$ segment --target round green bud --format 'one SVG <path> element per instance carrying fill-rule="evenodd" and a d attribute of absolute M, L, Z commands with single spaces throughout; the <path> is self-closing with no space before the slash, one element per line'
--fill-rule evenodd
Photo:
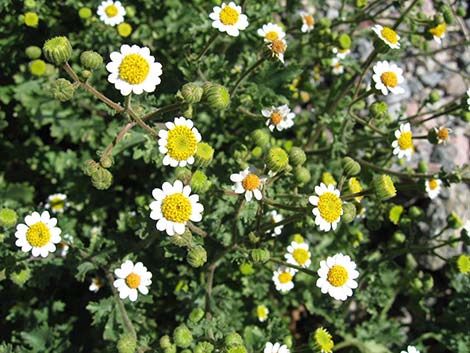
<path fill-rule="evenodd" d="M 323 172 L 322 175 L 322 182 L 326 185 L 332 185 L 336 186 L 337 184 L 337 183 L 333 175 L 329 172 Z"/>
<path fill-rule="evenodd" d="M 241 336 L 237 333 L 235 332 L 231 332 L 233 333 L 229 333 L 225 338 L 225 345 L 228 347 L 243 345 L 243 340 Z"/>
<path fill-rule="evenodd" d="M 18 217 L 16 212 L 13 210 L 8 208 L 4 208 L 0 210 L 0 226 L 4 227 L 5 228 L 9 228 L 15 226 L 17 222 Z"/>
<path fill-rule="evenodd" d="M 103 64 L 103 57 L 98 53 L 94 51 L 85 51 L 81 53 L 80 58 L 81 63 L 83 67 L 89 70 L 95 70 L 100 68 Z"/>
<path fill-rule="evenodd" d="M 428 141 L 432 144 L 436 145 L 439 143 L 438 130 L 434 128 L 431 128 L 428 132 L 427 137 Z"/>
<path fill-rule="evenodd" d="M 176 346 L 182 348 L 186 348 L 190 346 L 193 340 L 192 334 L 185 324 L 182 324 L 176 328 L 175 329 L 173 333 L 173 339 L 174 341 Z"/>
<path fill-rule="evenodd" d="M 294 176 L 296 183 L 300 186 L 307 184 L 311 179 L 311 175 L 310 171 L 306 168 L 301 166 L 297 166 L 294 170 Z"/>
<path fill-rule="evenodd" d="M 270 254 L 269 250 L 265 249 L 252 249 L 250 254 L 252 259 L 254 263 L 266 263 L 270 258 Z"/>
<path fill-rule="evenodd" d="M 356 217 L 356 211 L 357 213 L 356 206 L 352 203 L 348 203 L 343 203 L 342 208 L 343 208 L 343 212 L 342 221 L 346 222 L 344 223 L 349 223 L 353 221 Z"/>
<path fill-rule="evenodd" d="M 92 180 L 92 183 L 94 187 L 100 190 L 104 190 L 109 188 L 112 184 L 113 178 L 112 174 L 106 169 L 105 169 L 100 166 L 98 166 L 98 168 L 92 172 L 91 176 Z"/>
<path fill-rule="evenodd" d="M 24 287 L 22 286 L 30 279 L 31 275 L 31 269 L 27 268 L 26 268 L 17 272 L 11 273 L 10 276 L 10 280 L 20 287 Z"/>
<path fill-rule="evenodd" d="M 171 346 L 171 340 L 170 336 L 166 335 L 165 335 L 161 337 L 159 341 L 160 347 L 165 349 Z"/>
<path fill-rule="evenodd" d="M 203 246 L 198 245 L 190 249 L 188 252 L 186 260 L 191 266 L 196 268 L 202 266 L 207 260 L 207 255 L 206 251 Z"/>
<path fill-rule="evenodd" d="M 417 168 L 419 173 L 427 173 L 428 169 L 428 165 L 427 165 L 426 161 L 422 160 L 420 160 L 418 164 L 418 168 Z"/>
<path fill-rule="evenodd" d="M 304 242 L 304 238 L 301 234 L 297 233 L 293 235 L 292 236 L 292 241 L 296 242 L 297 243 L 302 243 Z"/>
<path fill-rule="evenodd" d="M 25 0 L 24 3 L 25 8 L 35 8 L 36 6 L 36 1 L 34 0 Z"/>
<path fill-rule="evenodd" d="M 351 158 L 349 157 L 344 157 L 342 160 L 342 164 L 345 176 L 351 177 L 357 175 L 361 172 L 361 168 L 360 164 Z"/>
<path fill-rule="evenodd" d="M 351 46 L 351 39 L 349 35 L 344 33 L 338 37 L 338 43 L 340 48 L 343 49 L 349 49 Z"/>
<path fill-rule="evenodd" d="M 435 90 L 432 90 L 429 95 L 429 99 L 428 97 L 430 103 L 435 103 L 439 101 L 440 99 L 440 95 L 439 91 Z"/>
<path fill-rule="evenodd" d="M 64 102 L 70 100 L 74 95 L 75 90 L 75 86 L 69 81 L 66 79 L 61 78 L 56 80 L 51 84 L 51 90 L 53 97 L 61 102 Z"/>
<path fill-rule="evenodd" d="M 384 175 L 378 175 L 374 177 L 373 182 L 373 187 L 376 194 L 380 199 L 385 200 L 392 198 L 397 195 L 396 194 L 396 189 L 394 185 L 393 181 L 389 175 L 388 175 L 382 174 Z"/>
<path fill-rule="evenodd" d="M 409 216 L 413 219 L 418 219 L 422 217 L 423 215 L 424 214 L 422 209 L 416 206 L 411 206 L 408 212 Z"/>
<path fill-rule="evenodd" d="M 52 76 L 55 72 L 55 67 L 52 65 L 48 63 L 46 63 L 46 69 L 45 76 Z"/>
<path fill-rule="evenodd" d="M 46 64 L 43 60 L 39 59 L 37 59 L 30 62 L 29 67 L 30 72 L 35 76 L 39 76 L 37 77 L 44 75 L 46 72 Z"/>
<path fill-rule="evenodd" d="M 416 277 L 412 279 L 411 284 L 411 285 L 413 289 L 418 290 L 422 288 L 423 287 L 423 283 L 422 283 L 421 279 L 420 279 Z"/>
<path fill-rule="evenodd" d="M 447 218 L 447 226 L 452 229 L 458 229 L 462 227 L 463 227 L 464 223 L 463 222 L 460 218 L 455 212 L 451 212 L 451 213 Z"/>
<path fill-rule="evenodd" d="M 38 15 L 34 12 L 28 12 L 24 14 L 24 22 L 26 26 L 31 27 L 37 27 L 39 20 L 39 19 Z"/>
<path fill-rule="evenodd" d="M 192 243 L 192 235 L 191 231 L 187 228 L 185 228 L 185 231 L 181 234 L 176 234 L 176 233 L 171 237 L 170 238 L 171 243 L 179 247 L 191 247 Z"/>
<path fill-rule="evenodd" d="M 81 80 L 86 81 L 92 76 L 92 72 L 89 70 L 83 70 L 81 71 L 80 71 L 79 75 L 81 79 Z"/>
<path fill-rule="evenodd" d="M 93 160 L 88 160 L 84 163 L 83 168 L 83 170 L 86 175 L 90 176 L 99 168 L 99 164 Z"/>
<path fill-rule="evenodd" d="M 371 105 L 370 110 L 370 112 L 373 118 L 380 120 L 384 118 L 388 115 L 388 105 L 384 102 L 375 102 Z"/>
<path fill-rule="evenodd" d="M 251 232 L 248 234 L 248 238 L 251 243 L 255 244 L 259 242 L 260 241 L 260 237 L 255 234 L 257 233 Z"/>
<path fill-rule="evenodd" d="M 204 310 L 203 310 L 200 308 L 196 308 L 192 310 L 189 316 L 189 320 L 194 323 L 197 323 L 204 318 L 205 314 Z"/>
<path fill-rule="evenodd" d="M 460 115 L 461 120 L 468 123 L 469 121 L 470 123 L 470 112 L 468 111 L 462 111 L 462 113 Z"/>
<path fill-rule="evenodd" d="M 460 5 L 457 9 L 456 14 L 461 17 L 465 17 L 466 15 L 466 11 L 465 7 L 461 6 Z"/>
<path fill-rule="evenodd" d="M 242 275 L 247 276 L 251 275 L 255 273 L 255 271 L 252 264 L 250 263 L 242 263 L 241 265 L 240 263 L 239 269 Z"/>
<path fill-rule="evenodd" d="M 295 166 L 303 165 L 305 162 L 307 158 L 305 153 L 301 148 L 297 147 L 292 147 L 289 152 L 289 159 L 292 165 Z"/>
<path fill-rule="evenodd" d="M 425 12 L 419 11 L 417 14 L 418 19 L 422 21 L 426 21 L 428 19 L 426 15 L 423 13 Z"/>
<path fill-rule="evenodd" d="M 434 280 L 432 276 L 428 273 L 426 273 L 425 275 L 424 273 L 423 280 L 422 278 L 424 287 L 427 290 L 431 290 L 434 286 Z"/>
<path fill-rule="evenodd" d="M 278 172 L 283 170 L 287 168 L 289 162 L 289 158 L 287 154 L 282 148 L 278 147 L 274 147 L 269 150 L 269 151 L 265 162 L 269 169 L 274 172 Z"/>
<path fill-rule="evenodd" d="M 256 146 L 258 146 L 262 148 L 266 147 L 269 143 L 270 139 L 270 135 L 267 130 L 263 129 L 255 129 L 251 134 L 252 141 L 254 142 Z"/>
<path fill-rule="evenodd" d="M 80 8 L 78 13 L 80 18 L 83 19 L 87 19 L 91 17 L 92 15 L 92 10 L 90 8 L 86 7 L 81 7 L 83 8 Z"/>
<path fill-rule="evenodd" d="M 117 27 L 118 34 L 122 37 L 125 38 L 131 35 L 132 31 L 132 27 L 129 23 L 123 22 L 124 23 L 120 23 Z"/>
<path fill-rule="evenodd" d="M 318 27 L 323 28 L 327 28 L 331 27 L 331 19 L 330 19 L 326 17 L 322 17 L 318 22 Z"/>
<path fill-rule="evenodd" d="M 40 48 L 36 46 L 30 46 L 25 49 L 25 53 L 28 58 L 34 60 L 34 59 L 38 59 L 41 56 L 42 52 L 41 48 Z"/>
<path fill-rule="evenodd" d="M 239 346 L 234 346 L 229 348 L 227 351 L 227 353 L 247 353 L 247 352 L 246 348 L 242 345 L 237 345 Z"/>
<path fill-rule="evenodd" d="M 176 345 L 172 344 L 171 345 L 165 348 L 164 349 L 164 353 L 177 353 L 177 349 Z"/>
<path fill-rule="evenodd" d="M 453 24 L 454 20 L 453 16 L 452 11 L 448 5 L 443 5 L 440 9 L 441 12 L 446 23 L 447 24 Z"/>
<path fill-rule="evenodd" d="M 204 142 L 198 142 L 196 152 L 194 157 L 195 161 L 194 163 L 196 167 L 200 167 L 203 168 L 208 166 L 211 162 L 213 158 L 214 154 L 214 149 L 208 144 Z"/>
<path fill-rule="evenodd" d="M 214 348 L 214 347 L 211 343 L 204 341 L 198 343 L 194 350 L 194 353 L 209 353 L 213 352 Z"/>
<path fill-rule="evenodd" d="M 367 4 L 367 0 L 356 0 L 356 7 L 360 8 L 364 8 Z"/>
<path fill-rule="evenodd" d="M 175 173 L 176 179 L 180 180 L 184 183 L 182 184 L 188 184 L 190 181 L 192 177 L 192 174 L 190 169 L 185 167 L 177 167 Z"/>
<path fill-rule="evenodd" d="M 43 47 L 43 51 L 45 56 L 47 60 L 56 65 L 60 65 L 67 61 L 71 58 L 72 52 L 72 47 L 68 39 L 63 36 L 58 36 L 60 37 L 55 37 L 46 41 Z"/>
<path fill-rule="evenodd" d="M 114 161 L 112 155 L 109 154 L 104 157 L 102 156 L 100 159 L 100 163 L 102 167 L 107 169 L 111 167 L 112 166 Z"/>
<path fill-rule="evenodd" d="M 406 239 L 406 235 L 403 233 L 399 231 L 398 231 L 393 234 L 393 240 L 397 242 L 398 243 L 404 243 Z"/>
<path fill-rule="evenodd" d="M 261 147 L 257 146 L 253 148 L 251 152 L 252 157 L 257 158 L 261 157 L 263 153 L 263 151 Z"/>
<path fill-rule="evenodd" d="M 293 346 L 293 339 L 292 335 L 289 335 L 284 338 L 283 342 L 290 350 Z"/>
<path fill-rule="evenodd" d="M 204 91 L 203 96 L 206 102 L 211 109 L 216 110 L 225 110 L 230 103 L 230 95 L 228 90 L 224 86 L 217 84 L 209 84 L 211 85 L 204 84 Z"/>
<path fill-rule="evenodd" d="M 209 189 L 210 185 L 210 183 L 207 178 L 206 174 L 201 171 L 197 170 L 192 176 L 191 180 L 191 184 L 190 184 L 192 189 L 195 193 L 200 194 L 205 192 Z"/>
<path fill-rule="evenodd" d="M 190 104 L 195 103 L 197 103 L 201 101 L 204 91 L 202 87 L 195 83 L 191 82 L 184 85 L 181 90 L 181 93 L 185 101 L 186 102 Z"/>
<path fill-rule="evenodd" d="M 117 349 L 119 353 L 134 353 L 136 348 L 136 341 L 135 337 L 131 334 L 130 333 L 126 333 L 121 336 L 117 344 Z"/>

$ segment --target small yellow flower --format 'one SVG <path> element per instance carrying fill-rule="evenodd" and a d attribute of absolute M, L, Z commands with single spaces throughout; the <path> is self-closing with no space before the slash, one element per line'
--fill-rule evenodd
<path fill-rule="evenodd" d="M 433 36 L 434 40 L 438 43 L 441 44 L 442 40 L 445 36 L 446 28 L 446 23 L 442 23 L 428 30 Z"/>
<path fill-rule="evenodd" d="M 132 27 L 130 24 L 126 23 L 120 23 L 117 28 L 119 35 L 124 38 L 129 36 L 132 32 Z"/>
<path fill-rule="evenodd" d="M 459 272 L 465 274 L 470 273 L 470 256 L 463 254 L 459 256 L 457 260 L 457 265 Z"/>
<path fill-rule="evenodd" d="M 37 27 L 39 20 L 39 19 L 38 15 L 34 12 L 26 12 L 24 16 L 24 22 L 26 26 L 31 27 Z"/>
<path fill-rule="evenodd" d="M 315 345 L 320 349 L 321 353 L 331 353 L 334 346 L 334 341 L 333 343 L 332 337 L 327 330 L 322 327 L 320 327 L 315 331 L 314 335 Z"/>

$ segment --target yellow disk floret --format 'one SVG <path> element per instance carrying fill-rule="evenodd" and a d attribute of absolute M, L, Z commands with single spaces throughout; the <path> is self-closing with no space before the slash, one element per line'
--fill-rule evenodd
<path fill-rule="evenodd" d="M 105 8 L 105 12 L 108 17 L 115 17 L 118 13 L 118 8 L 114 5 L 110 5 Z"/>
<path fill-rule="evenodd" d="M 192 213 L 192 206 L 190 200 L 185 196 L 181 193 L 175 193 L 164 198 L 162 202 L 161 209 L 163 216 L 168 220 L 177 223 L 184 223 L 188 221 Z"/>
<path fill-rule="evenodd" d="M 293 257 L 298 264 L 303 265 L 310 259 L 310 253 L 306 250 L 301 248 L 297 248 L 296 250 L 295 248 L 292 254 Z"/>
<path fill-rule="evenodd" d="M 282 115 L 278 112 L 276 111 L 271 113 L 271 123 L 275 125 L 279 124 L 282 120 Z"/>
<path fill-rule="evenodd" d="M 275 31 L 271 31 L 269 32 L 265 35 L 265 39 L 270 41 L 274 41 L 274 40 L 279 38 L 279 36 L 277 32 Z"/>
<path fill-rule="evenodd" d="M 442 38 L 444 34 L 446 31 L 446 23 L 442 23 L 433 28 L 429 29 L 429 32 L 439 38 Z"/>
<path fill-rule="evenodd" d="M 327 279 L 330 284 L 335 287 L 340 287 L 344 285 L 347 282 L 348 278 L 348 272 L 345 267 L 344 267 L 340 265 L 334 265 L 329 271 L 327 275 Z"/>
<path fill-rule="evenodd" d="M 138 274 L 134 273 L 130 273 L 126 278 L 125 280 L 128 287 L 133 288 L 133 289 L 139 287 L 139 286 L 141 282 L 141 278 Z"/>
<path fill-rule="evenodd" d="M 283 284 L 289 283 L 292 279 L 293 277 L 291 273 L 287 272 L 283 272 L 279 274 L 278 277 L 280 283 Z"/>
<path fill-rule="evenodd" d="M 130 54 L 125 56 L 121 63 L 119 67 L 119 74 L 120 78 L 129 83 L 134 85 L 139 84 L 145 81 L 150 71 L 150 66 L 148 62 L 141 55 L 137 54 Z"/>
<path fill-rule="evenodd" d="M 398 144 L 401 150 L 406 150 L 412 148 L 413 148 L 412 138 L 412 134 L 410 131 L 406 131 L 401 133 L 399 138 L 398 139 Z"/>
<path fill-rule="evenodd" d="M 258 188 L 260 184 L 260 180 L 258 176 L 255 174 L 250 173 L 243 179 L 242 184 L 243 188 L 248 191 L 252 191 Z"/>
<path fill-rule="evenodd" d="M 237 23 L 239 18 L 239 13 L 234 9 L 229 6 L 225 6 L 221 11 L 219 15 L 220 21 L 225 25 L 233 25 Z"/>
<path fill-rule="evenodd" d="M 398 42 L 398 37 L 396 32 L 392 29 L 388 27 L 384 27 L 381 31 L 382 36 L 389 42 L 393 44 L 397 44 Z"/>
<path fill-rule="evenodd" d="M 180 161 L 186 160 L 195 154 L 197 146 L 197 140 L 195 135 L 193 131 L 188 127 L 179 125 L 168 131 L 167 143 L 168 155 L 175 160 Z"/>
<path fill-rule="evenodd" d="M 44 246 L 50 242 L 51 238 L 51 234 L 49 229 L 46 224 L 42 222 L 38 222 L 29 227 L 26 233 L 26 238 L 30 245 L 34 247 L 40 248 Z"/>
<path fill-rule="evenodd" d="M 394 72 L 390 71 L 386 71 L 388 72 L 384 72 L 380 77 L 383 84 L 388 87 L 396 87 L 398 83 L 398 79 L 397 75 Z"/>
<path fill-rule="evenodd" d="M 340 218 L 342 210 L 342 203 L 340 198 L 333 193 L 329 192 L 326 192 L 319 196 L 318 205 L 318 209 L 322 218 L 329 223 L 332 223 Z"/>
<path fill-rule="evenodd" d="M 438 187 L 438 183 L 436 179 L 430 179 L 428 184 L 430 189 L 430 190 L 434 190 Z"/>

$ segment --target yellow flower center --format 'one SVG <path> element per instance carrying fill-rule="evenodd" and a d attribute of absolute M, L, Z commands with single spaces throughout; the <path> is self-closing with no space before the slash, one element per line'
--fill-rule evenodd
<path fill-rule="evenodd" d="M 196 137 L 194 133 L 189 127 L 179 125 L 168 131 L 167 144 L 168 153 L 170 157 L 178 161 L 182 161 L 186 160 L 192 156 L 196 153 L 197 145 L 197 141 Z"/>
<path fill-rule="evenodd" d="M 395 44 L 399 43 L 398 42 L 398 37 L 396 32 L 392 29 L 388 27 L 384 27 L 381 31 L 382 36 L 390 43 Z"/>
<path fill-rule="evenodd" d="M 128 275 L 125 280 L 127 285 L 131 288 L 133 289 L 138 288 L 141 282 L 141 278 L 138 274 L 134 273 L 132 273 Z"/>
<path fill-rule="evenodd" d="M 430 28 L 429 32 L 434 35 L 440 38 L 442 38 L 446 30 L 446 23 L 442 23 L 431 29 Z"/>
<path fill-rule="evenodd" d="M 465 274 L 470 272 L 470 257 L 464 254 L 461 254 L 457 260 L 457 266 L 459 270 L 460 273 L 464 273 Z"/>
<path fill-rule="evenodd" d="M 412 138 L 412 134 L 411 131 L 406 131 L 401 133 L 399 138 L 398 139 L 398 144 L 401 150 L 406 150 L 412 148 L 413 148 Z"/>
<path fill-rule="evenodd" d="M 229 6 L 225 6 L 221 11 L 219 15 L 220 21 L 225 25 L 233 25 L 237 23 L 239 18 L 239 13 L 234 9 Z"/>
<path fill-rule="evenodd" d="M 265 34 L 265 39 L 270 40 L 268 41 L 273 41 L 279 38 L 279 36 L 277 32 L 275 31 L 271 31 Z"/>
<path fill-rule="evenodd" d="M 384 72 L 380 77 L 383 84 L 388 87 L 396 87 L 398 83 L 398 79 L 397 75 L 394 72 L 390 71 L 386 71 L 388 72 Z"/>
<path fill-rule="evenodd" d="M 310 15 L 306 15 L 303 17 L 306 24 L 310 27 L 312 27 L 314 24 L 314 20 L 312 16 Z"/>
<path fill-rule="evenodd" d="M 329 271 L 327 275 L 327 279 L 329 283 L 335 287 L 340 287 L 344 285 L 347 282 L 348 278 L 348 273 L 345 267 L 344 267 L 340 265 L 334 265 Z"/>
<path fill-rule="evenodd" d="M 276 54 L 281 54 L 285 52 L 287 46 L 286 45 L 282 40 L 278 39 L 274 39 L 272 42 L 271 51 Z"/>
<path fill-rule="evenodd" d="M 438 186 L 438 181 L 435 179 L 430 179 L 428 184 L 430 189 L 433 190 L 435 190 Z"/>
<path fill-rule="evenodd" d="M 439 139 L 439 140 L 446 141 L 448 138 L 449 134 L 449 130 L 447 128 L 443 127 L 442 127 L 438 129 L 437 135 Z"/>
<path fill-rule="evenodd" d="M 50 205 L 53 210 L 58 211 L 63 209 L 65 205 L 65 200 L 59 197 L 55 197 L 50 201 Z"/>
<path fill-rule="evenodd" d="M 358 179 L 354 177 L 353 177 L 348 180 L 349 191 L 352 193 L 358 193 L 362 191 L 363 191 L 363 189 Z M 360 196 L 356 197 L 356 200 L 360 201 L 363 197 L 364 196 Z"/>
<path fill-rule="evenodd" d="M 148 62 L 141 55 L 137 54 L 130 54 L 125 56 L 121 63 L 119 67 L 119 74 L 122 79 L 127 82 L 133 85 L 139 84 L 145 81 L 150 71 L 150 66 Z"/>
<path fill-rule="evenodd" d="M 257 314 L 259 319 L 264 320 L 267 318 L 268 314 L 268 312 L 266 306 L 262 305 L 259 305 L 257 308 Z"/>
<path fill-rule="evenodd" d="M 113 4 L 114 5 L 110 5 L 105 8 L 105 12 L 107 16 L 111 18 L 111 17 L 115 17 L 118 13 L 118 8 Z"/>
<path fill-rule="evenodd" d="M 291 273 L 287 272 L 282 272 L 278 275 L 278 279 L 281 284 L 285 284 L 291 282 L 291 281 L 293 277 Z"/>
<path fill-rule="evenodd" d="M 303 265 L 307 263 L 307 262 L 310 258 L 310 253 L 306 250 L 302 248 L 298 248 L 293 250 L 292 256 L 299 265 Z"/>
<path fill-rule="evenodd" d="M 335 69 L 338 70 L 341 68 L 341 64 L 339 61 L 335 63 L 334 66 Z"/>
<path fill-rule="evenodd" d="M 318 203 L 318 207 L 320 214 L 323 219 L 329 223 L 332 223 L 340 218 L 342 210 L 342 203 L 340 198 L 333 193 L 329 192 L 324 192 L 319 198 Z"/>
<path fill-rule="evenodd" d="M 29 227 L 26 233 L 26 238 L 30 245 L 34 247 L 39 248 L 43 247 L 50 242 L 51 238 L 51 234 L 49 229 L 45 223 L 41 222 L 38 222 Z"/>
<path fill-rule="evenodd" d="M 256 174 L 250 173 L 243 179 L 242 184 L 242 185 L 245 190 L 252 191 L 259 187 L 260 183 L 260 179 L 259 178 Z"/>
<path fill-rule="evenodd" d="M 318 328 L 315 332 L 314 337 L 317 344 L 320 348 L 322 352 L 323 353 L 331 353 L 334 346 L 334 341 L 333 343 L 332 336 L 326 330 L 322 328 Z"/>
<path fill-rule="evenodd" d="M 273 112 L 271 115 L 271 122 L 275 125 L 279 124 L 282 120 L 282 115 L 278 112 Z"/>
<path fill-rule="evenodd" d="M 181 193 L 175 193 L 165 197 L 162 202 L 161 209 L 163 216 L 168 220 L 177 223 L 184 223 L 188 221 L 192 213 L 192 206 L 190 200 L 185 196 Z"/>

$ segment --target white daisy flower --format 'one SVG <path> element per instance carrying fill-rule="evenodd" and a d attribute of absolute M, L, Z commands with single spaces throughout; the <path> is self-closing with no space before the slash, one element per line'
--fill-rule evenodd
<path fill-rule="evenodd" d="M 300 11 L 299 14 L 302 20 L 302 23 L 301 32 L 306 33 L 312 31 L 314 27 L 315 22 L 313 16 L 309 13 L 304 11 Z"/>
<path fill-rule="evenodd" d="M 266 108 L 261 111 L 262 115 L 267 118 L 266 125 L 272 132 L 275 128 L 278 132 L 291 127 L 295 124 L 294 123 L 295 113 L 291 111 L 287 104 L 280 106 L 276 107 L 272 106 L 272 108 Z"/>
<path fill-rule="evenodd" d="M 162 74 L 162 65 L 155 61 L 155 57 L 151 55 L 149 47 L 140 47 L 136 45 L 129 46 L 125 44 L 120 47 L 120 52 L 112 52 L 110 55 L 111 61 L 106 66 L 107 71 L 109 72 L 108 81 L 114 85 L 116 89 L 120 91 L 122 95 L 127 96 L 132 92 L 135 94 L 141 94 L 144 92 L 153 92 L 157 86 L 161 81 L 160 77 Z"/>
<path fill-rule="evenodd" d="M 228 35 L 237 37 L 239 35 L 239 31 L 246 29 L 249 23 L 245 14 L 242 14 L 242 10 L 241 6 L 236 5 L 233 1 L 228 4 L 224 3 L 220 6 L 215 6 L 212 13 L 208 16 L 213 20 L 212 27 L 217 29 L 221 32 L 226 32 Z"/>
<path fill-rule="evenodd" d="M 406 124 L 401 124 L 399 130 L 396 130 L 395 133 L 396 140 L 392 144 L 393 149 L 393 154 L 398 156 L 398 158 L 404 158 L 404 157 L 408 160 L 410 160 L 414 152 L 414 146 L 412 140 L 412 135 L 410 123 L 404 123 Z"/>
<path fill-rule="evenodd" d="M 98 15 L 101 21 L 110 26 L 114 26 L 123 22 L 126 14 L 126 10 L 122 5 L 120 1 L 107 0 L 102 2 L 99 6 L 97 11 L 97 15 Z"/>
<path fill-rule="evenodd" d="M 292 241 L 290 245 L 287 248 L 288 253 L 284 255 L 288 263 L 305 268 L 309 267 L 311 263 L 311 254 L 309 251 L 309 247 L 307 243 L 303 242 L 299 243 Z"/>
<path fill-rule="evenodd" d="M 413 346 L 408 346 L 406 351 L 401 351 L 401 353 L 420 353 L 420 351 L 419 351 Z"/>
<path fill-rule="evenodd" d="M 276 210 L 272 210 L 270 213 L 271 223 L 274 224 L 281 222 L 284 218 L 282 214 L 278 213 Z M 274 227 L 272 236 L 274 237 L 281 234 L 284 227 L 284 225 L 279 225 L 279 226 Z"/>
<path fill-rule="evenodd" d="M 60 243 L 61 239 L 60 235 L 61 231 L 57 226 L 57 218 L 51 218 L 48 211 L 45 211 L 40 214 L 38 212 L 34 212 L 30 215 L 26 216 L 24 220 L 25 224 L 18 224 L 16 228 L 15 236 L 17 239 L 15 243 L 16 246 L 20 247 L 23 252 L 27 252 L 31 251 L 32 256 L 36 257 L 40 256 L 44 258 L 48 256 L 49 253 L 55 252 L 56 248 L 56 244 Z"/>
<path fill-rule="evenodd" d="M 350 53 L 351 52 L 349 48 L 347 49 L 342 49 L 335 47 L 332 50 L 336 57 L 337 58 L 341 60 L 346 58 Z"/>
<path fill-rule="evenodd" d="M 358 284 L 355 280 L 360 275 L 356 269 L 356 264 L 351 260 L 349 256 L 340 253 L 321 261 L 319 270 L 317 272 L 319 276 L 316 285 L 320 288 L 323 295 L 327 293 L 336 300 L 346 300 L 348 296 L 352 296 L 352 289 L 357 288 Z"/>
<path fill-rule="evenodd" d="M 172 167 L 183 167 L 194 163 L 194 158 L 197 148 L 197 143 L 201 141 L 201 136 L 191 120 L 184 117 L 175 117 L 174 122 L 168 122 L 164 124 L 168 130 L 162 129 L 158 132 L 159 140 L 158 139 L 159 151 L 165 155 L 163 159 L 163 165 L 169 165 Z"/>
<path fill-rule="evenodd" d="M 244 170 L 239 173 L 232 174 L 229 179 L 236 184 L 232 185 L 232 189 L 235 193 L 240 194 L 245 193 L 245 197 L 246 201 L 251 201 L 254 195 L 256 200 L 262 200 L 262 195 L 261 190 L 266 180 L 266 177 L 260 177 L 258 172 L 255 167 L 250 166 Z"/>
<path fill-rule="evenodd" d="M 94 279 L 93 277 L 91 283 L 89 287 L 89 291 L 95 292 L 95 293 L 99 291 L 99 290 L 103 285 L 103 283 L 99 278 L 95 277 Z"/>
<path fill-rule="evenodd" d="M 172 186 L 169 182 L 164 182 L 161 189 L 155 188 L 152 192 L 152 196 L 156 199 L 150 205 L 151 210 L 150 218 L 157 221 L 156 228 L 160 231 L 165 231 L 170 236 L 177 234 L 183 234 L 188 221 L 199 222 L 202 218 L 203 206 L 199 201 L 199 196 L 196 194 L 191 195 L 191 187 L 188 185 L 183 186 L 183 184 L 180 180 L 176 180 Z"/>
<path fill-rule="evenodd" d="M 64 194 L 57 193 L 59 194 L 54 194 L 49 196 L 47 202 L 45 206 L 46 209 L 50 209 L 53 213 L 63 213 L 66 208 L 70 205 L 66 202 L 67 196 Z"/>
<path fill-rule="evenodd" d="M 439 44 L 443 43 L 442 42 L 442 39 L 445 38 L 446 27 L 446 23 L 444 22 L 428 30 L 433 35 L 433 39 Z"/>
<path fill-rule="evenodd" d="M 267 342 L 265 346 L 264 351 L 263 353 L 290 353 L 290 351 L 286 345 L 284 344 L 282 345 L 279 343 L 272 344 L 271 342 Z"/>
<path fill-rule="evenodd" d="M 312 212 L 315 217 L 315 224 L 318 225 L 320 230 L 326 231 L 335 230 L 343 213 L 342 202 L 340 196 L 340 192 L 331 184 L 327 186 L 322 182 L 320 185 L 315 187 L 315 192 L 317 196 L 314 195 L 309 197 L 309 202 L 315 206 L 312 211 Z"/>
<path fill-rule="evenodd" d="M 332 72 L 335 75 L 339 75 L 344 73 L 344 66 L 343 66 L 338 58 L 333 58 L 331 62 Z"/>
<path fill-rule="evenodd" d="M 399 86 L 403 81 L 404 83 L 403 70 L 397 66 L 386 61 L 379 61 L 373 68 L 374 73 L 372 77 L 373 81 L 375 81 L 375 88 L 380 91 L 386 96 L 390 92 L 393 94 L 402 94 L 405 92 L 404 88 Z"/>
<path fill-rule="evenodd" d="M 439 194 L 441 190 L 442 181 L 439 179 L 430 179 L 425 181 L 425 186 L 426 192 L 429 198 L 432 199 L 436 198 Z"/>
<path fill-rule="evenodd" d="M 276 39 L 270 42 L 269 41 L 268 47 L 271 51 L 273 57 L 277 57 L 283 64 L 285 63 L 284 58 L 284 54 L 287 48 L 287 44 L 285 40 L 283 39 Z"/>
<path fill-rule="evenodd" d="M 281 266 L 274 271 L 272 279 L 274 283 L 277 290 L 281 292 L 287 292 L 294 288 L 294 284 L 293 279 L 295 275 L 296 271 L 296 270 L 289 267 Z"/>
<path fill-rule="evenodd" d="M 151 284 L 152 273 L 148 271 L 146 267 L 140 262 L 138 262 L 134 265 L 133 261 L 127 260 L 117 269 L 114 272 L 118 279 L 114 281 L 113 285 L 118 290 L 120 299 L 128 298 L 133 302 L 137 300 L 138 292 L 144 295 L 148 294 L 149 291 L 147 287 Z"/>
<path fill-rule="evenodd" d="M 263 322 L 267 320 L 269 313 L 269 309 L 264 305 L 258 305 L 257 308 L 257 312 L 258 320 L 261 322 Z"/>
<path fill-rule="evenodd" d="M 259 28 L 257 32 L 258 35 L 263 37 L 265 42 L 272 42 L 275 40 L 280 40 L 284 39 L 286 35 L 284 31 L 279 25 L 271 23 L 268 23 Z"/>
<path fill-rule="evenodd" d="M 388 27 L 384 27 L 378 24 L 376 24 L 372 29 L 383 42 L 393 49 L 399 49 L 400 47 L 400 42 L 399 44 L 400 36 L 393 29 Z"/>

